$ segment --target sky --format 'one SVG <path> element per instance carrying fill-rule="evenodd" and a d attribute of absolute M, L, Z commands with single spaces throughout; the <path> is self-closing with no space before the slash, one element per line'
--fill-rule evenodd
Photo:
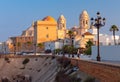
<path fill-rule="evenodd" d="M 8 40 L 9 37 L 17 36 L 21 35 L 22 31 L 27 29 L 31 25 L 33 21 L 40 20 L 49 15 L 50 16 L 54 17 L 57 20 L 60 15 L 63 14 L 66 19 L 67 23 L 67 28 L 70 28 L 74 26 L 79 26 L 79 16 L 83 10 L 86 10 L 91 18 L 92 17 L 96 17 L 96 12 L 98 12 L 98 10 L 101 14 L 101 16 L 106 18 L 106 25 L 100 29 L 100 33 L 107 34 L 112 34 L 109 30 L 111 26 L 112 25 L 114 24 L 118 26 L 119 29 L 120 25 L 120 0 L 0 0 L 0 42 L 2 42 Z M 115 34 L 120 35 L 120 31 Z"/>

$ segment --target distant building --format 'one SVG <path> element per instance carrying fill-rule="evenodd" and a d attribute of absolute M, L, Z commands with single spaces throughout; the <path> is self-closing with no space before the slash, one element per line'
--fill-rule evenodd
<path fill-rule="evenodd" d="M 0 45 L 0 54 L 5 54 L 9 53 L 7 44 L 5 43 L 7 42 L 1 42 Z"/>
<path fill-rule="evenodd" d="M 101 34 L 99 35 L 100 39 L 100 45 L 114 45 L 114 39 L 113 35 Z M 117 34 L 115 37 L 117 45 L 118 43 L 119 45 L 119 40 L 120 38 Z"/>
<path fill-rule="evenodd" d="M 10 38 L 12 41 L 11 52 L 31 52 L 32 51 L 33 52 L 34 45 L 33 44 L 33 36 L 17 36 L 15 37 L 10 37 Z"/>
<path fill-rule="evenodd" d="M 104 46 L 103 45 L 105 46 L 106 45 L 114 45 L 114 39 L 113 35 L 103 34 L 99 34 L 99 41 L 100 45 Z M 92 33 L 95 37 L 94 40 L 96 43 L 95 44 L 97 45 L 97 30 L 94 26 L 90 29 L 92 29 Z M 115 35 L 115 37 L 117 44 L 120 44 L 120 36 L 119 35 Z"/>
<path fill-rule="evenodd" d="M 21 36 L 34 36 L 34 22 L 31 26 L 22 32 Z"/>

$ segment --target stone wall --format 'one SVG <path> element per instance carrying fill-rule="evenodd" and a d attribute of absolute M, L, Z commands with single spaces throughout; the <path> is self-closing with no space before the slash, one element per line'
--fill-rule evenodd
<path fill-rule="evenodd" d="M 119 65 L 115 65 L 107 63 L 100 62 L 94 61 L 90 61 L 75 59 L 71 59 L 71 64 L 79 67 L 80 70 L 96 78 L 100 80 L 100 82 L 120 82 L 120 65 L 118 66 Z"/>

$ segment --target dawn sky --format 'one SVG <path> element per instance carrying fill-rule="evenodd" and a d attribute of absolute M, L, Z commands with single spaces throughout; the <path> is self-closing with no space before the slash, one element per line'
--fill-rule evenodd
<path fill-rule="evenodd" d="M 67 21 L 67 28 L 70 28 L 76 25 L 77 27 L 79 24 L 79 17 L 80 13 L 84 10 L 88 10 L 87 11 L 90 17 L 96 17 L 96 12 L 100 10 L 101 16 L 106 18 L 106 25 L 100 29 L 100 32 L 106 34 L 104 33 L 111 34 L 113 33 L 109 32 L 109 30 L 110 26 L 114 24 L 120 27 L 120 0 L 0 0 L 0 42 L 5 41 L 10 37 L 13 36 L 19 36 L 22 32 L 22 31 L 27 29 L 32 23 L 33 21 L 40 20 L 49 15 L 53 17 L 57 20 L 60 15 L 63 14 L 65 17 Z M 120 35 L 120 32 L 115 33 Z"/>

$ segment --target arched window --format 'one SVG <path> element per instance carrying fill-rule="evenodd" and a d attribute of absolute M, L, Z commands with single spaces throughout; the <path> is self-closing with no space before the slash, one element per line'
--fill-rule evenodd
<path fill-rule="evenodd" d="M 88 24 L 88 20 L 86 20 L 86 24 Z"/>
<path fill-rule="evenodd" d="M 83 25 L 85 25 L 85 21 L 83 21 Z"/>

